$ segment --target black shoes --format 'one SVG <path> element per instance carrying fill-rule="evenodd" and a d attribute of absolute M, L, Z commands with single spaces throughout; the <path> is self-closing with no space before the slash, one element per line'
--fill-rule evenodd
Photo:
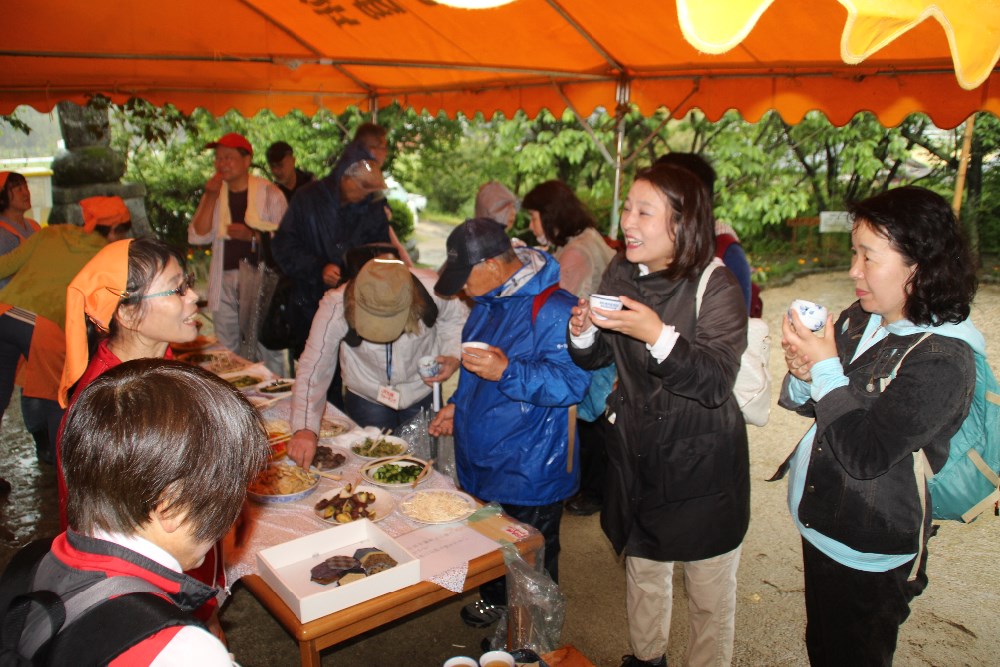
<path fill-rule="evenodd" d="M 503 605 L 494 605 L 481 600 L 475 602 L 467 605 L 461 610 L 460 614 L 463 621 L 469 626 L 475 628 L 483 628 L 488 627 L 500 619 L 507 607 Z"/>
<path fill-rule="evenodd" d="M 665 655 L 654 661 L 649 661 L 641 660 L 632 655 L 627 655 L 622 658 L 621 667 L 667 667 L 667 661 Z"/>
<path fill-rule="evenodd" d="M 568 513 L 579 516 L 589 516 L 599 511 L 602 507 L 602 501 L 595 497 L 581 492 L 569 499 L 565 504 L 565 508 Z"/>

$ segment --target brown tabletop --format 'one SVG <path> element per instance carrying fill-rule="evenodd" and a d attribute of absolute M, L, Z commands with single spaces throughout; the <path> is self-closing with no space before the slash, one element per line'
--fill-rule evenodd
<path fill-rule="evenodd" d="M 434 583 L 423 581 L 409 587 L 377 597 L 354 606 L 306 623 L 301 623 L 294 613 L 258 574 L 243 576 L 241 580 L 266 609 L 280 622 L 299 644 L 303 667 L 321 667 L 320 651 L 363 633 L 414 613 L 440 601 L 458 595 Z M 470 561 L 463 591 L 468 591 L 505 574 L 502 552 L 498 549 Z M 516 543 L 519 552 L 530 562 L 534 562 L 535 555 L 543 544 L 543 538 L 537 531 L 531 530 L 529 536 Z"/>

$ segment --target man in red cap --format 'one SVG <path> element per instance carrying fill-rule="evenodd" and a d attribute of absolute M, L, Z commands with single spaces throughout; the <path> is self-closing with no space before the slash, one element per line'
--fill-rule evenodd
<path fill-rule="evenodd" d="M 240 259 L 255 257 L 261 235 L 276 231 L 287 207 L 284 195 L 273 183 L 250 174 L 253 154 L 253 148 L 246 138 L 237 133 L 230 133 L 205 146 L 215 150 L 215 173 L 206 181 L 205 190 L 189 226 L 189 243 L 198 245 L 212 243 L 208 291 L 208 306 L 212 314 L 215 333 L 220 343 L 230 350 L 240 351 L 240 333 L 238 309 Z M 273 371 L 283 374 L 283 354 L 258 346 L 258 357 Z"/>

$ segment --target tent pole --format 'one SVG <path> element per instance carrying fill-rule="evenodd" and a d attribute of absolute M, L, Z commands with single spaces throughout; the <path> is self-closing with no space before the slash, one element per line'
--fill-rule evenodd
<path fill-rule="evenodd" d="M 630 93 L 630 81 L 623 76 L 619 81 L 616 95 L 617 101 L 616 112 L 616 135 L 614 184 L 613 191 L 613 202 L 610 217 L 609 237 L 615 240 L 618 236 L 619 224 L 619 214 L 621 198 L 624 135 L 625 125 L 625 116 L 629 109 Z"/>
<path fill-rule="evenodd" d="M 377 123 L 378 99 L 376 95 L 373 94 L 369 96 L 369 105 L 371 116 L 371 123 Z"/>
<path fill-rule="evenodd" d="M 961 204 L 965 185 L 967 169 L 973 134 L 976 114 L 974 112 L 967 120 L 964 134 L 963 143 L 958 166 L 958 170 L 952 206 L 956 219 L 960 219 Z"/>

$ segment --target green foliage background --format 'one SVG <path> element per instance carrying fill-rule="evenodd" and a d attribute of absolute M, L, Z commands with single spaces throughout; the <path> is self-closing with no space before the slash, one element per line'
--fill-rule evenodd
<path fill-rule="evenodd" d="M 717 171 L 716 215 L 734 226 L 752 256 L 796 255 L 815 251 L 819 244 L 811 231 L 805 248 L 794 247 L 787 219 L 843 209 L 847 203 L 902 184 L 915 183 L 938 191 L 950 200 L 955 183 L 963 126 L 947 131 L 935 128 L 926 117 L 916 113 L 894 128 L 883 128 L 871 114 L 861 112 L 841 128 L 832 126 L 820 112 L 809 113 L 798 125 L 789 125 L 776 113 L 766 114 L 758 123 L 748 123 L 733 111 L 712 123 L 697 111 L 675 120 L 663 110 L 648 118 L 632 111 L 620 119 L 624 151 L 621 200 L 636 172 L 668 151 L 696 152 L 709 160 Z M 559 178 L 575 189 L 607 233 L 614 213 L 614 165 L 611 158 L 619 120 L 602 109 L 581 120 L 569 111 L 557 116 L 545 110 L 532 120 L 524 114 L 446 118 L 393 106 L 379 110 L 376 120 L 388 130 L 390 154 L 385 168 L 407 189 L 428 197 L 428 216 L 457 221 L 471 216 L 475 195 L 481 183 L 497 179 L 521 197 L 544 180 Z M 149 217 L 159 236 L 182 244 L 186 239 L 186 227 L 214 165 L 205 144 L 230 130 L 245 134 L 256 149 L 254 167 L 260 175 L 269 176 L 263 153 L 272 141 L 284 140 L 294 146 L 299 166 L 322 178 L 359 124 L 371 118 L 356 109 L 337 115 L 322 111 L 311 117 L 296 112 L 280 117 L 265 111 L 247 119 L 233 112 L 217 118 L 199 110 L 188 116 L 168 106 L 161 109 L 137 100 L 122 107 L 111 106 L 114 145 L 128 155 L 127 179 L 146 184 Z M 989 257 L 1000 255 L 1000 172 L 995 168 L 1000 145 L 1000 123 L 994 116 L 977 113 L 962 219 L 976 248 Z M 401 240 L 412 234 L 412 219 L 405 207 L 396 206 L 393 224 Z M 846 241 L 831 235 L 823 241 L 841 261 Z M 15 115 L 0 129 L 5 135 L 24 129 Z M 514 232 L 530 239 L 526 215 L 521 215 Z"/>

